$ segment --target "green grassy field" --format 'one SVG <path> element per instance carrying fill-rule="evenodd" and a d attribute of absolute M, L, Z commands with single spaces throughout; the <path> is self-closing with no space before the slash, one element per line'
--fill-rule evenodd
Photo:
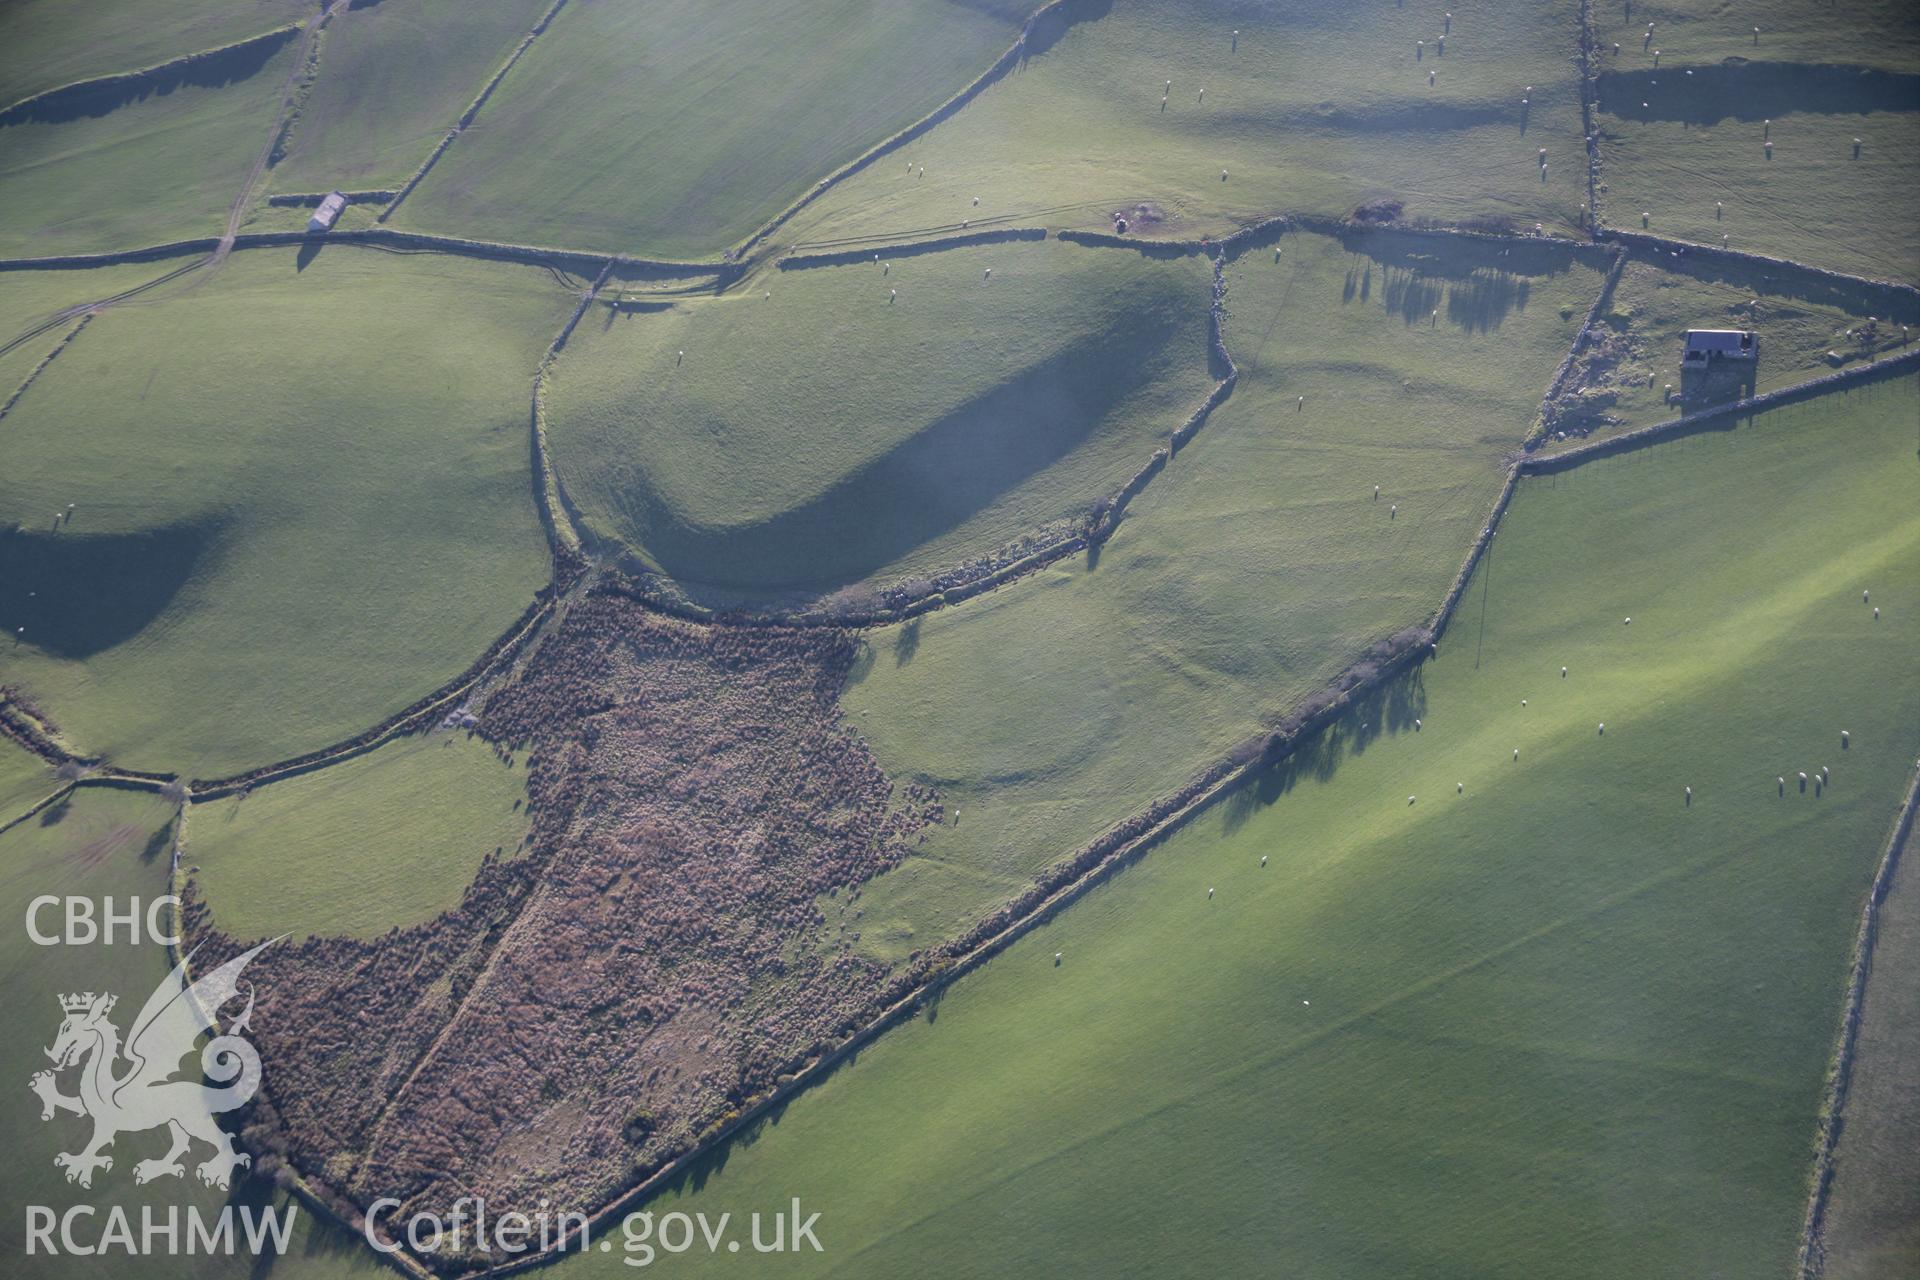
<path fill-rule="evenodd" d="M 1211 266 L 1197 255 L 1168 261 L 1047 240 L 978 246 L 898 260 L 774 273 L 728 297 L 596 312 L 577 329 L 551 383 L 549 438 L 558 473 L 595 534 L 631 547 L 652 567 L 707 595 L 830 590 L 851 580 L 947 569 L 1069 515 L 1083 518 L 1095 500 L 1119 488 L 1213 388 L 1206 347 Z"/>
<path fill-rule="evenodd" d="M 1608 224 L 1674 238 L 1741 249 L 1883 280 L 1920 281 L 1920 232 L 1907 212 L 1920 197 L 1920 179 L 1906 160 L 1920 143 L 1920 95 L 1898 108 L 1822 113 L 1795 108 L 1795 91 L 1785 87 L 1777 98 L 1737 90 L 1740 107 L 1705 106 L 1697 111 L 1664 97 L 1646 112 L 1628 99 L 1609 95 L 1604 80 L 1597 126 L 1601 132 L 1601 214 Z M 1673 86 L 1683 73 L 1675 68 L 1654 91 L 1684 99 L 1691 91 Z M 1765 153 L 1763 116 L 1772 120 L 1772 158 Z M 1853 154 L 1853 137 L 1863 140 L 1859 155 Z"/>
<path fill-rule="evenodd" d="M 274 167 L 271 184 L 280 191 L 397 188 L 414 172 L 549 5 L 549 0 L 385 0 L 369 7 L 349 7 L 336 15 L 325 31 L 320 72 L 305 102 L 285 155 Z"/>
<path fill-rule="evenodd" d="M 1827 1250 L 1825 1274 L 1835 1280 L 1893 1280 L 1920 1267 L 1920 1132 L 1920 1102 L 1913 1087 L 1911 1065 L 1920 1054 L 1920 868 L 1920 838 L 1910 835 L 1879 917 L 1879 928 L 1846 1120 L 1836 1158 L 1836 1172 L 1825 1237 Z"/>
<path fill-rule="evenodd" d="M 1638 229 L 1642 212 L 1662 235 L 1742 248 L 1854 273 L 1910 281 L 1920 278 L 1920 238 L 1905 215 L 1920 191 L 1904 159 L 1920 141 L 1920 18 L 1909 5 L 1873 0 L 1811 6 L 1783 0 L 1731 8 L 1701 0 L 1653 5 L 1597 4 L 1605 217 L 1613 225 Z M 1771 159 L 1763 146 L 1768 119 L 1775 147 Z M 1862 77 L 1859 67 L 1892 74 Z M 1646 40 L 1646 22 L 1655 22 L 1655 38 Z"/>
<path fill-rule="evenodd" d="M 50 103 L 46 110 L 0 122 L 0 201 L 8 215 L 0 225 L 0 256 L 27 257 L 115 250 L 221 233 L 228 209 L 267 138 L 293 56 L 293 41 L 256 46 L 157 81 Z"/>
<path fill-rule="evenodd" d="M 1792 276 L 1737 266 L 1725 268 L 1663 257 L 1630 261 L 1572 379 L 1581 407 L 1568 403 L 1564 425 L 1596 434 L 1646 425 L 1743 397 L 1788 387 L 1910 347 L 1899 326 L 1920 327 L 1920 306 L 1899 299 L 1891 313 L 1885 302 L 1847 299 Z M 1691 328 L 1741 328 L 1757 334 L 1759 357 L 1754 365 L 1724 363 L 1703 375 L 1680 367 L 1686 331 Z M 1618 421 L 1600 426 L 1599 414 Z M 1666 400 L 1669 385 L 1677 399 Z"/>
<path fill-rule="evenodd" d="M 78 81 L 129 72 L 197 52 L 237 42 L 304 18 L 318 9 L 318 0 L 176 0 L 160 7 L 124 0 L 16 0 L 0 8 L 0 108 L 41 92 Z"/>
<path fill-rule="evenodd" d="M 1343 215 L 1365 200 L 1400 199 L 1407 215 L 1450 219 L 1500 214 L 1562 230 L 1577 226 L 1586 195 L 1578 84 L 1571 58 L 1577 43 L 1577 4 L 1501 3 L 1458 13 L 1443 56 L 1435 48 L 1444 24 L 1438 6 L 1331 6 L 1307 0 L 1257 6 L 1141 0 L 1075 26 L 926 137 L 827 194 L 795 219 L 788 234 L 798 242 L 924 232 L 970 219 L 1106 228 L 1110 215 L 1148 202 L 1165 220 L 1143 230 L 1197 236 L 1285 210 Z M 1545 181 L 1535 158 L 1541 147 L 1550 153 Z"/>
<path fill-rule="evenodd" d="M 216 927 L 233 937 L 256 938 L 282 934 L 372 936 L 421 923 L 456 906 L 486 856 L 513 857 L 528 829 L 524 775 L 501 762 L 489 745 L 464 734 L 437 733 L 394 741 L 353 760 L 237 796 L 193 806 L 186 855 L 199 896 L 212 907 Z"/>
<path fill-rule="evenodd" d="M 1591 13 L 1603 69 L 1651 67 L 1651 49 L 1661 49 L 1663 66 L 1712 63 L 1726 59 L 1813 64 L 1824 63 L 1907 71 L 1920 70 L 1920 21 L 1911 5 L 1899 0 L 1824 0 L 1816 5 L 1799 0 L 1749 0 L 1736 6 L 1717 0 L 1660 0 L 1656 3 L 1596 0 Z M 1645 41 L 1647 23 L 1655 23 L 1655 39 Z M 1622 47 L 1616 60 L 1610 50 L 1615 42 Z M 1762 28 L 1757 42 L 1751 29 Z"/>
<path fill-rule="evenodd" d="M 21 400 L 6 422 L 7 462 L 0 481 L 0 625 L 27 627 L 25 647 L 0 649 L 0 681 L 20 683 L 81 749 L 109 754 L 117 763 L 208 777 L 297 754 L 355 734 L 461 671 L 519 614 L 546 578 L 545 549 L 530 488 L 527 405 L 531 374 L 575 298 L 543 271 L 436 256 L 406 256 L 335 246 L 310 259 L 292 250 L 242 251 L 195 287 L 103 313 Z"/>
<path fill-rule="evenodd" d="M 826 1251 L 755 1258 L 765 1274 L 898 1276 L 935 1257 L 944 1275 L 1767 1276 L 1788 1270 L 1804 1209 L 1810 1147 L 1861 899 L 1920 740 L 1920 596 L 1908 571 L 1920 549 L 1911 380 L 1768 413 L 1738 431 L 1705 434 L 1525 483 L 1437 658 L 1400 690 L 1407 715 L 1385 733 L 1348 722 L 945 993 L 930 1014 L 894 1031 L 647 1207 L 655 1213 L 769 1211 L 799 1196 Z M 1777 794 L 1774 778 L 1826 765 L 1831 787 Z M 680 1275 L 738 1268 L 697 1251 L 669 1260 Z M 617 1252 L 566 1263 L 579 1275 L 620 1272 Z M 1858 593 L 1866 586 L 1884 611 L 1876 623 Z"/>
<path fill-rule="evenodd" d="M 1228 268 L 1226 343 L 1243 373 L 1238 387 L 1190 445 L 1140 495 L 1092 568 L 1083 556 L 915 624 L 873 634 L 874 656 L 844 702 L 889 772 L 937 785 L 956 816 L 899 868 L 866 886 L 856 904 L 826 903 L 868 950 L 892 959 L 955 933 L 1086 840 L 1180 784 L 1345 667 L 1369 644 L 1424 620 L 1438 604 L 1504 480 L 1500 458 L 1527 434 L 1544 384 L 1599 287 L 1599 273 L 1543 246 L 1500 248 L 1376 233 L 1345 246 L 1326 235 L 1292 235 Z"/>
<path fill-rule="evenodd" d="M 139 263 L 83 270 L 10 272 L 0 275 L 0 348 L 0 388 L 0 404 L 13 393 L 72 326 L 69 320 L 38 333 L 31 333 L 67 307 L 112 296 L 147 282 L 192 259 Z"/>
<path fill-rule="evenodd" d="M 49 767 L 37 757 L 8 739 L 0 738 L 0 824 L 5 824 L 60 785 Z"/>
<path fill-rule="evenodd" d="M 131 1175 L 135 1161 L 163 1153 L 167 1137 L 158 1130 L 123 1134 L 113 1146 L 114 1165 L 85 1190 L 68 1183 L 53 1162 L 55 1153 L 76 1150 L 88 1132 L 85 1122 L 67 1114 L 45 1123 L 23 1083 L 48 1063 L 41 1050 L 53 1042 L 62 1015 L 56 996 L 75 991 L 112 991 L 121 998 L 113 1017 L 122 1030 L 170 967 L 164 948 L 143 939 L 137 945 L 43 947 L 31 943 L 23 924 L 30 899 L 43 894 L 112 898 L 118 911 L 135 895 L 144 902 L 167 891 L 171 806 L 150 794 L 83 788 L 63 807 L 0 834 L 0 906 L 13 924 L 0 951 L 0 977 L 15 996 L 9 1006 L 20 1025 L 0 1049 L 0 1071 L 20 1092 L 0 1121 L 0 1133 L 13 1157 L 0 1168 L 0 1200 L 14 1210 L 0 1218 L 0 1248 L 10 1260 L 8 1274 L 27 1280 L 68 1276 L 80 1265 L 107 1279 L 245 1280 L 266 1268 L 245 1251 L 233 1256 L 156 1252 L 138 1257 L 115 1251 L 77 1263 L 72 1256 L 25 1255 L 24 1206 L 44 1205 L 59 1213 L 78 1203 L 96 1206 L 95 1217 L 78 1219 L 76 1235 L 87 1243 L 104 1228 L 110 1207 L 126 1209 L 138 1233 L 141 1206 L 193 1208 L 210 1220 L 230 1198 L 189 1176 L 136 1186 Z M 387 1273 L 355 1240 L 336 1230 L 317 1228 L 302 1208 L 286 1259 L 270 1268 L 275 1276 L 361 1277 Z M 237 1185 L 229 1202 L 257 1208 L 273 1194 L 256 1181 Z M 60 910 L 44 909 L 40 926 L 57 931 Z"/>
<path fill-rule="evenodd" d="M 712 256 L 743 237 L 835 167 L 924 115 L 980 73 L 1010 46 L 1036 1 L 980 0 L 976 3 L 768 0 L 717 7 L 690 0 L 635 6 L 608 0 L 572 0 L 403 208 L 396 225 L 526 243 L 564 245 L 658 257 Z"/>

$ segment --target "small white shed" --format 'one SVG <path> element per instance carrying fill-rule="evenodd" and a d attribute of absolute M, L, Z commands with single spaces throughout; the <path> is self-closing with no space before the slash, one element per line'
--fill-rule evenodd
<path fill-rule="evenodd" d="M 309 220 L 308 231 L 314 233 L 323 233 L 331 230 L 347 203 L 347 197 L 341 192 L 336 190 L 326 195 L 317 207 Z"/>
<path fill-rule="evenodd" d="M 1683 366 L 1701 367 L 1722 359 L 1744 360 L 1749 361 L 1756 359 L 1757 353 L 1756 335 L 1751 331 L 1739 330 L 1693 329 L 1686 332 Z"/>

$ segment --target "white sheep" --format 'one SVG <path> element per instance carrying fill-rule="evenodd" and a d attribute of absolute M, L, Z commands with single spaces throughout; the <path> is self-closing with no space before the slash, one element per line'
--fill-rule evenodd
<path fill-rule="evenodd" d="M 1520 752 L 1517 747 L 1513 749 L 1512 756 L 1513 760 L 1517 762 Z"/>
<path fill-rule="evenodd" d="M 1603 738 L 1606 735 L 1607 729 L 1607 722 L 1603 719 L 1600 723 L 1600 733 Z"/>
<path fill-rule="evenodd" d="M 1423 722 L 1419 717 L 1414 722 L 1415 728 L 1418 733 L 1423 727 Z"/>
<path fill-rule="evenodd" d="M 1568 669 L 1565 665 L 1561 669 L 1561 674 L 1563 679 L 1567 677 L 1568 673 Z"/>
<path fill-rule="evenodd" d="M 1416 802 L 1416 797 L 1411 794 L 1408 798 L 1408 803 L 1410 807 Z"/>
<path fill-rule="evenodd" d="M 1260 861 L 1260 866 L 1265 867 L 1268 862 L 1268 856 L 1263 855 Z"/>
<path fill-rule="evenodd" d="M 1870 598 L 1870 590 L 1863 590 L 1862 595 L 1863 603 L 1869 602 Z"/>
<path fill-rule="evenodd" d="M 1457 782 L 1456 789 L 1457 794 L 1463 794 L 1464 790 L 1464 782 Z"/>
<path fill-rule="evenodd" d="M 1215 893 L 1214 888 L 1210 887 L 1208 890 L 1207 895 L 1209 899 L 1213 898 Z"/>
<path fill-rule="evenodd" d="M 1632 620 L 1630 616 L 1623 619 L 1623 625 L 1627 625 L 1630 626 Z"/>
<path fill-rule="evenodd" d="M 991 276 L 991 267 L 984 269 L 983 280 L 988 280 Z"/>

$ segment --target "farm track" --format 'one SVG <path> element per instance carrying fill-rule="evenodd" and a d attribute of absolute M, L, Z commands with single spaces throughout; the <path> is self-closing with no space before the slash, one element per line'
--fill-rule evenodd
<path fill-rule="evenodd" d="M 382 227 L 330 237 L 366 247 L 599 269 L 536 373 L 531 441 L 535 497 L 554 552 L 554 582 L 471 668 L 397 714 L 344 742 L 228 777 L 192 783 L 181 806 L 326 768 L 420 727 L 515 662 L 563 610 L 565 600 L 595 587 L 590 573 L 560 589 L 576 539 L 546 449 L 539 402 L 546 371 L 619 264 L 711 277 L 721 292 L 745 275 L 747 255 L 819 195 L 952 115 L 1020 61 L 1035 24 L 1071 1 L 1055 0 L 1034 13 L 1012 48 L 948 102 L 829 175 L 716 262 L 678 263 L 397 232 Z M 768 1110 L 823 1077 L 847 1056 L 917 1010 L 936 991 L 990 958 L 1299 745 L 1348 706 L 1421 659 L 1424 648 L 1395 655 L 1374 678 L 1349 685 L 1255 761 L 1216 760 L 1179 791 L 1160 798 L 1065 858 L 1003 911 L 941 950 L 947 964 L 936 977 L 901 994 L 815 1065 L 754 1103 L 735 1123 L 624 1193 L 592 1217 L 596 1227 L 628 1211 Z M 214 274 L 234 250 L 309 242 L 301 232 L 243 234 L 240 229 L 289 119 L 321 29 L 352 0 L 331 0 L 304 25 L 273 128 L 235 196 L 219 238 L 62 259 L 0 259 L 0 272 L 128 263 L 193 253 L 197 259 L 112 296 L 65 308 L 0 346 L 0 355 L 77 319 L 0 409 L 2 419 L 37 377 L 100 310 L 148 299 L 149 292 L 187 276 L 190 290 Z M 1428 625 L 1435 640 L 1445 632 L 1522 476 L 1553 472 L 1768 407 L 1920 368 L 1920 350 L 1550 454 L 1524 453 L 1510 463 L 1505 484 Z M 1863 913 L 1820 1132 L 1798 1268 L 1805 1280 L 1816 1280 L 1821 1270 L 1821 1233 L 1880 901 L 1920 796 L 1920 775 L 1908 791 Z M 1582 0 L 1580 61 L 1588 166 L 1588 225 L 1592 242 L 1617 246 L 1608 279 L 1547 392 L 1545 403 L 1562 387 L 1583 339 L 1631 253 L 1692 254 L 1733 264 L 1812 271 L 1841 288 L 1918 291 L 1905 284 L 1813 268 L 1798 262 L 1605 227 L 1598 202 L 1600 158 L 1594 120 L 1591 0 Z M 0 815 L 0 832 L 17 825 L 85 786 L 125 787 L 161 792 L 185 782 L 171 775 L 119 769 L 76 754 L 40 721 L 3 715 L 0 730 L 51 763 L 82 763 L 95 769 L 15 815 Z M 888 253 L 940 251 L 976 232 L 999 233 L 1021 218 L 1083 212 L 1083 203 L 974 222 L 786 246 L 830 258 L 861 244 Z M 1291 226 L 1321 228 L 1338 220 L 1279 215 L 1215 243 L 1073 236 L 1086 247 L 1142 250 L 1151 245 L 1207 253 L 1215 261 L 1215 340 L 1226 353 L 1218 322 L 1221 272 L 1238 250 L 1231 242 Z M 383 224 L 478 113 L 523 53 L 557 16 L 567 0 L 556 0 L 378 218 Z M 707 625 L 881 626 L 980 593 L 955 591 L 939 601 L 908 602 L 883 619 L 827 620 L 786 613 L 700 616 Z M 978 589 L 991 591 L 1088 547 L 1092 534 L 1062 539 L 1022 559 Z M 1231 388 L 1239 372 L 1227 358 L 1227 375 L 1189 421 L 1188 439 Z M 1110 518 L 1162 468 L 1150 463 L 1116 501 Z M 404 1274 L 427 1276 L 414 1258 L 395 1255 L 386 1260 Z M 553 1260 L 538 1254 L 489 1273 L 506 1274 Z M 669 602 L 636 596 L 647 608 L 686 617 Z M 317 1214 L 334 1216 L 309 1188 L 301 1187 Z M 408 1078 L 432 1057 L 437 1037 Z M 457 1009 L 440 1035 L 460 1020 Z"/>

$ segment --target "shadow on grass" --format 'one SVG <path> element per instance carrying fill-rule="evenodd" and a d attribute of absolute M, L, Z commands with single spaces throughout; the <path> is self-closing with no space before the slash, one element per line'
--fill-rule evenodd
<path fill-rule="evenodd" d="M 59 124 L 104 116 L 121 107 L 188 88 L 221 88 L 250 78 L 261 71 L 299 32 L 289 29 L 207 57 L 196 58 L 165 69 L 94 80 L 55 91 L 20 104 L 0 114 L 0 129 L 25 124 Z"/>
<path fill-rule="evenodd" d="M 1026 33 L 1020 57 L 1020 64 L 1049 52 L 1077 24 L 1103 19 L 1112 10 L 1112 0 L 1068 0 L 1063 4 L 1053 7 L 1034 21 Z M 1016 18 L 1032 11 L 1033 6 L 1022 0 L 1010 8 L 998 5 L 973 5 L 991 12 L 1002 12 Z"/>
<path fill-rule="evenodd" d="M 292 1207 L 298 1205 L 301 1217 L 309 1223 L 303 1242 L 285 1256 L 310 1263 L 321 1262 L 326 1273 L 334 1276 L 343 1270 L 351 1274 L 391 1277 L 397 1274 L 372 1251 L 361 1233 L 324 1218 L 273 1189 L 268 1178 L 248 1177 L 229 1193 L 228 1203 L 235 1208 L 237 1219 L 241 1210 L 250 1208 L 256 1219 L 271 1206 L 284 1215 Z M 282 1255 L 268 1249 L 255 1256 L 249 1271 L 250 1280 L 265 1280 L 281 1272 Z M 288 1270 L 305 1273 L 306 1268 L 295 1264 Z"/>
<path fill-rule="evenodd" d="M 4 644 L 18 643 L 12 635 L 24 636 L 24 643 L 60 659 L 81 660 L 134 638 L 164 611 L 206 557 L 218 532 L 212 525 L 185 524 L 140 534 L 82 535 L 51 531 L 0 530 L 0 633 L 9 635 Z"/>
<path fill-rule="evenodd" d="M 1234 832 L 1303 782 L 1325 783 L 1333 778 L 1344 761 L 1364 753 L 1380 736 L 1415 731 L 1415 721 L 1424 716 L 1427 704 L 1423 664 L 1417 663 L 1359 697 L 1340 717 L 1311 736 L 1286 755 L 1260 769 L 1250 780 L 1231 792 L 1222 803 L 1222 822 L 1227 832 Z"/>
<path fill-rule="evenodd" d="M 1369 301 L 1373 290 L 1373 265 L 1380 265 L 1383 306 L 1409 325 L 1432 320 L 1444 304 L 1447 323 L 1474 333 L 1497 329 L 1509 315 L 1528 306 L 1533 278 L 1561 274 L 1571 270 L 1574 259 L 1566 247 L 1515 240 L 1502 245 L 1463 238 L 1446 239 L 1382 230 L 1353 230 L 1340 236 L 1344 248 L 1364 260 L 1348 271 L 1342 290 L 1342 302 Z"/>
<path fill-rule="evenodd" d="M 1126 396 L 1161 372 L 1162 317 L 1144 313 L 1118 320 L 1114 329 L 1034 366 L 934 421 L 815 497 L 756 524 L 714 528 L 684 521 L 654 487 L 643 466 L 630 466 L 612 497 L 619 505 L 619 524 L 632 531 L 654 561 L 691 592 L 830 590 L 861 579 L 911 551 L 954 530 L 1032 478 L 1096 439 Z"/>
<path fill-rule="evenodd" d="M 1714 66 L 1606 73 L 1597 78 L 1598 109 L 1623 120 L 1711 125 L 1727 119 L 1751 123 L 1792 114 L 1855 114 L 1920 111 L 1920 75 L 1856 67 L 1766 62 L 1738 62 Z"/>
<path fill-rule="evenodd" d="M 141 862 L 150 864 L 170 849 L 173 839 L 175 820 L 171 818 L 149 837 L 139 855 Z"/>
<path fill-rule="evenodd" d="M 1655 263 L 1661 270 L 1706 282 L 1729 285 L 1758 294 L 1769 295 L 1861 314 L 1871 314 L 1898 324 L 1920 325 L 1920 298 L 1902 286 L 1864 281 L 1837 281 L 1816 270 L 1779 263 L 1756 263 L 1723 256 L 1709 251 L 1680 255 L 1635 253 L 1635 260 Z"/>
<path fill-rule="evenodd" d="M 1730 404 L 1754 396 L 1756 388 L 1757 363 L 1749 361 L 1743 362 L 1727 361 L 1703 369 L 1687 368 L 1682 370 L 1682 405 L 1675 407 L 1689 413 Z"/>
<path fill-rule="evenodd" d="M 921 618 L 915 617 L 904 624 L 896 634 L 894 644 L 894 658 L 896 667 L 910 664 L 917 652 L 920 640 Z"/>

